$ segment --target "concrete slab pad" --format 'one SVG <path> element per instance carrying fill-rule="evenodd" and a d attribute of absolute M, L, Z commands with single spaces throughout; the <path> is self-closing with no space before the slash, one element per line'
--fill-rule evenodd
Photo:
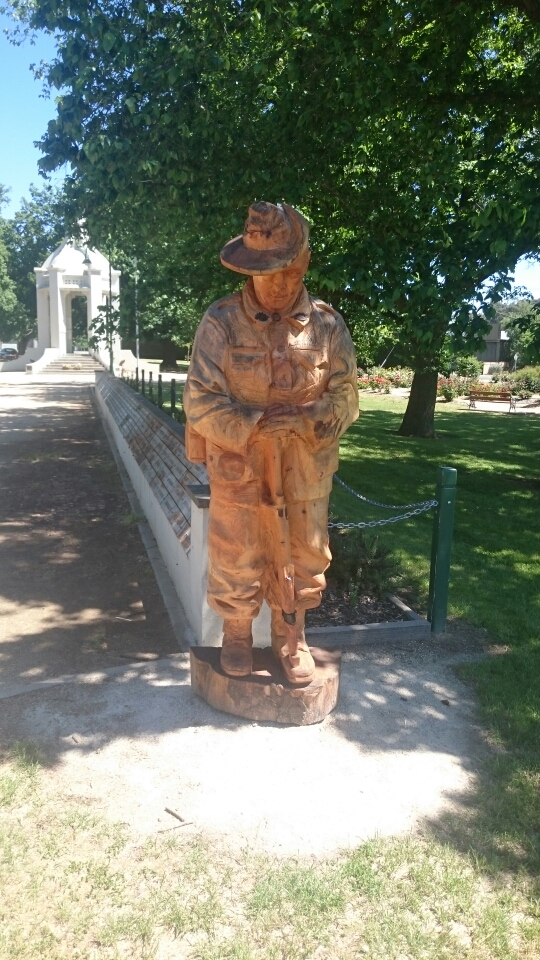
<path fill-rule="evenodd" d="M 192 823 L 184 831 L 202 831 L 221 840 L 283 855 L 327 855 L 372 837 L 407 832 L 460 804 L 473 791 L 480 743 L 474 728 L 474 707 L 467 690 L 433 652 L 404 650 L 391 653 L 365 650 L 343 656 L 341 704 L 323 723 L 308 727 L 287 727 L 238 719 L 215 711 L 193 693 L 189 685 L 189 659 L 184 653 L 146 665 L 129 666 L 0 700 L 0 730 L 3 741 L 28 737 L 38 742 L 46 757 L 49 788 L 64 797 L 79 798 L 142 836 L 179 825 L 164 811 L 167 806 Z"/>

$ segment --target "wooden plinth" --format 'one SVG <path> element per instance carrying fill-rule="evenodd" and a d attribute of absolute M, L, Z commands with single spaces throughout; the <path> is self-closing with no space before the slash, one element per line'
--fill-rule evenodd
<path fill-rule="evenodd" d="M 295 687 L 288 682 L 281 667 L 274 657 L 270 648 L 253 649 L 253 673 L 248 677 L 236 678 L 227 676 L 220 667 L 220 647 L 190 647 L 191 673 L 191 684 L 194 691 L 216 709 L 235 715 L 259 721 L 270 721 L 294 725 L 307 725 L 320 722 L 332 711 L 338 702 L 341 658 L 340 652 L 310 647 L 316 666 L 315 679 L 306 687 Z"/>

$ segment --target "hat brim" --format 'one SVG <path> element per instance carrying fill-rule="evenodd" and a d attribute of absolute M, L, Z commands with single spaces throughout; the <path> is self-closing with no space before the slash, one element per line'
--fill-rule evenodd
<path fill-rule="evenodd" d="M 304 235 L 301 242 L 285 248 L 277 248 L 273 250 L 254 250 L 245 246 L 242 234 L 226 243 L 221 251 L 220 258 L 222 264 L 229 269 L 242 274 L 254 276 L 274 273 L 288 268 L 308 249 L 308 236 Z"/>

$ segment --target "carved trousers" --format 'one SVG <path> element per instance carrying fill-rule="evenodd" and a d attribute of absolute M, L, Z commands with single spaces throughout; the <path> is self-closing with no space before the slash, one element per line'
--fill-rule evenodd
<path fill-rule="evenodd" d="M 259 612 L 264 598 L 272 608 L 281 609 L 281 603 L 276 572 L 276 557 L 272 555 L 274 539 L 270 525 L 274 522 L 271 510 L 250 496 L 243 503 L 233 502 L 212 486 L 209 514 L 208 553 L 208 603 L 223 617 L 255 618 Z M 328 496 L 313 500 L 287 502 L 292 562 L 294 566 L 297 609 L 317 608 L 321 601 L 321 592 L 326 586 L 324 572 L 328 567 L 331 557 L 328 545 Z"/>

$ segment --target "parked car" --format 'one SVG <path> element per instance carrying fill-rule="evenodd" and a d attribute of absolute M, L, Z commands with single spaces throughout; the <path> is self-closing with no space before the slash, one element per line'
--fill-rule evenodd
<path fill-rule="evenodd" d="M 0 350 L 0 361 L 6 361 L 13 360 L 17 359 L 19 355 L 17 350 L 13 348 L 9 347 L 2 347 Z"/>

